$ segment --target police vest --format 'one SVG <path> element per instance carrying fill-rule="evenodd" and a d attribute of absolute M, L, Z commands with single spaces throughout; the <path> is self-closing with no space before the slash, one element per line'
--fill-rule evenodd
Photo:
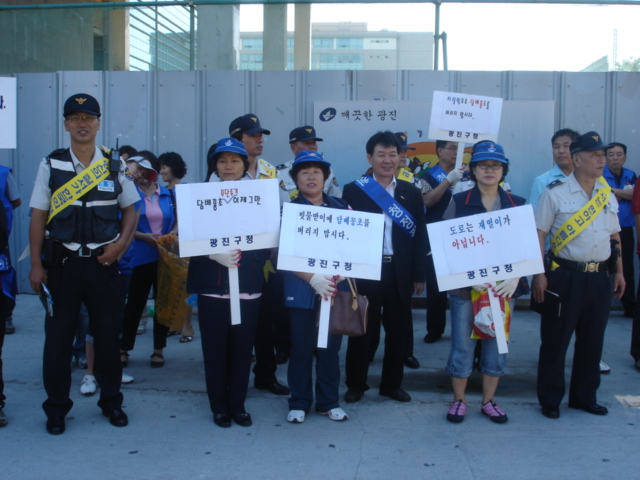
<path fill-rule="evenodd" d="M 120 232 L 119 207 L 117 197 L 123 191 L 118 179 L 118 173 L 112 170 L 107 178 L 98 185 L 55 216 L 48 225 L 47 229 L 53 239 L 63 243 L 79 243 L 85 246 L 92 243 L 107 243 L 113 240 Z M 74 166 L 69 149 L 60 149 L 51 153 L 47 160 L 50 167 L 49 187 L 52 193 L 77 175 Z"/>

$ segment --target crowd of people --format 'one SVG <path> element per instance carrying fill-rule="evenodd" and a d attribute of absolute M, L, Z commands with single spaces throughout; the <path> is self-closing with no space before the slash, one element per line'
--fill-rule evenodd
<path fill-rule="evenodd" d="M 531 292 L 531 306 L 542 315 L 537 390 L 542 415 L 557 420 L 565 393 L 564 367 L 567 350 L 574 333 L 576 340 L 567 406 L 601 416 L 608 410 L 596 400 L 601 374 L 607 367 L 601 360 L 605 330 L 613 297 L 621 300 L 625 316 L 633 317 L 631 354 L 640 372 L 640 310 L 636 303 L 633 263 L 635 226 L 640 217 L 640 188 L 634 188 L 636 175 L 624 167 L 628 148 L 622 143 L 606 144 L 596 132 L 578 133 L 565 127 L 551 138 L 554 167 L 534 180 L 528 200 L 513 193 L 505 177 L 513 166 L 501 144 L 486 140 L 474 144 L 468 165 L 456 166 L 458 142 L 436 141 L 437 165 L 419 174 L 411 169 L 410 145 L 404 132 L 375 132 L 363 148 L 370 167 L 362 177 L 340 187 L 330 163 L 318 150 L 320 139 L 311 125 L 294 128 L 288 137 L 293 159 L 276 167 L 262 158 L 264 136 L 270 134 L 253 113 L 232 120 L 227 136 L 213 144 L 207 153 L 205 182 L 278 179 L 280 202 L 384 214 L 380 280 L 358 280 L 358 290 L 369 299 L 367 333 L 347 338 L 344 403 L 360 402 L 368 389 L 369 365 L 380 343 L 380 328 L 384 328 L 384 352 L 378 394 L 402 403 L 412 399 L 402 387 L 404 368 L 420 368 L 413 352 L 412 296 L 427 292 L 426 343 L 438 342 L 445 332 L 448 306 L 450 311 L 451 348 L 446 366 L 454 396 L 445 418 L 457 424 L 464 420 L 467 410 L 466 386 L 475 368 L 483 375 L 480 411 L 496 424 L 509 421 L 495 397 L 500 377 L 505 374 L 507 355 L 499 351 L 495 335 L 478 328 L 478 302 L 491 296 L 499 297 L 507 332 L 515 298 Z M 72 408 L 70 363 L 88 368 L 80 392 L 88 396 L 100 389 L 98 405 L 113 426 L 126 427 L 129 418 L 122 408 L 121 384 L 135 381 L 122 370 L 128 365 L 150 294 L 158 292 L 159 237 L 179 234 L 175 187 L 186 176 L 187 164 L 177 152 L 165 152 L 157 158 L 152 152 L 125 146 L 116 153 L 100 149 L 95 142 L 101 119 L 100 104 L 91 95 L 80 93 L 67 98 L 63 111 L 65 130 L 69 133 L 71 146 L 48 154 L 39 166 L 30 203 L 30 284 L 46 306 L 43 372 L 47 431 L 54 436 L 65 432 L 65 417 Z M 254 387 L 289 397 L 288 423 L 301 424 L 312 409 L 336 422 L 349 419 L 339 399 L 341 376 L 339 356 L 343 336 L 329 334 L 326 348 L 318 348 L 320 301 L 349 288 L 344 276 L 278 270 L 276 249 L 238 250 L 190 258 L 184 292 L 197 298 L 199 332 L 204 362 L 204 379 L 214 423 L 223 428 L 253 425 L 245 406 L 255 352 Z M 532 204 L 545 272 L 534 275 L 530 286 L 525 277 L 440 292 L 426 224 Z M 6 198 L 0 211 L 0 250 L 9 265 L 8 244 L 12 209 L 20 205 L 8 173 L 0 169 L 0 187 Z M 164 367 L 166 340 L 173 332 L 153 314 L 153 348 L 149 363 L 152 368 Z M 0 339 L 0 427 L 7 424 L 1 357 L 3 338 L 15 328 L 5 313 Z M 240 323 L 232 322 L 230 271 L 239 279 Z M 184 320 L 181 343 L 194 339 L 190 313 Z M 277 365 L 288 362 L 287 387 L 276 379 Z M 8 286 L 0 297 L 0 313 L 14 299 Z M 4 286 L 9 270 L 0 268 Z"/>

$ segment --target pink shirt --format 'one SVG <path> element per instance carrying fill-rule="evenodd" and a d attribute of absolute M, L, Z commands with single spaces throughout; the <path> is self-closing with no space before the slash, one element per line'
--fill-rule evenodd
<path fill-rule="evenodd" d="M 159 202 L 160 190 L 160 186 L 158 185 L 156 190 L 150 198 L 148 195 L 144 195 L 145 207 L 145 214 L 149 223 L 151 230 L 153 234 L 161 235 L 163 227 L 163 217 L 161 208 Z"/>

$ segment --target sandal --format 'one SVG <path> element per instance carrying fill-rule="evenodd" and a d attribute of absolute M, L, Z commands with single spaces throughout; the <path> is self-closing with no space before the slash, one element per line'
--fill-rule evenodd
<path fill-rule="evenodd" d="M 192 341 L 193 340 L 193 336 L 187 336 L 183 335 L 180 339 L 179 342 L 182 343 L 188 343 Z"/>
<path fill-rule="evenodd" d="M 176 330 L 169 330 L 167 333 L 167 337 L 171 337 L 179 334 L 180 332 Z"/>
<path fill-rule="evenodd" d="M 151 358 L 150 366 L 153 368 L 159 368 L 164 366 L 165 360 L 162 354 L 154 353 L 153 353 L 150 358 Z M 154 358 L 158 358 L 161 360 L 159 361 L 154 361 Z"/>
<path fill-rule="evenodd" d="M 128 352 L 120 352 L 120 357 L 122 368 L 126 368 L 128 366 L 128 362 L 129 356 Z M 124 361 L 123 359 L 124 357 Z"/>

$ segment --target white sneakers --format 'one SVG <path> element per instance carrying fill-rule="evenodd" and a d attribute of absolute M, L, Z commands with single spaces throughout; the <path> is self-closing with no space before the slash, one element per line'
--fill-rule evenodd
<path fill-rule="evenodd" d="M 330 420 L 337 421 L 345 421 L 349 418 L 348 417 L 345 411 L 341 408 L 335 408 L 325 412 L 317 412 L 318 414 L 328 416 Z"/>
<path fill-rule="evenodd" d="M 299 424 L 304 422 L 305 418 L 305 412 L 302 410 L 290 410 L 287 417 L 287 421 L 290 423 Z"/>
<path fill-rule="evenodd" d="M 81 383 L 80 391 L 83 395 L 87 396 L 91 396 L 96 392 L 97 388 L 97 383 L 95 377 L 92 375 L 85 375 Z M 129 384 L 135 381 L 133 377 L 123 372 L 122 377 L 122 384 Z"/>
<path fill-rule="evenodd" d="M 90 396 L 95 393 L 97 388 L 97 384 L 94 375 L 85 375 L 82 381 L 80 389 L 81 394 L 86 396 Z"/>

